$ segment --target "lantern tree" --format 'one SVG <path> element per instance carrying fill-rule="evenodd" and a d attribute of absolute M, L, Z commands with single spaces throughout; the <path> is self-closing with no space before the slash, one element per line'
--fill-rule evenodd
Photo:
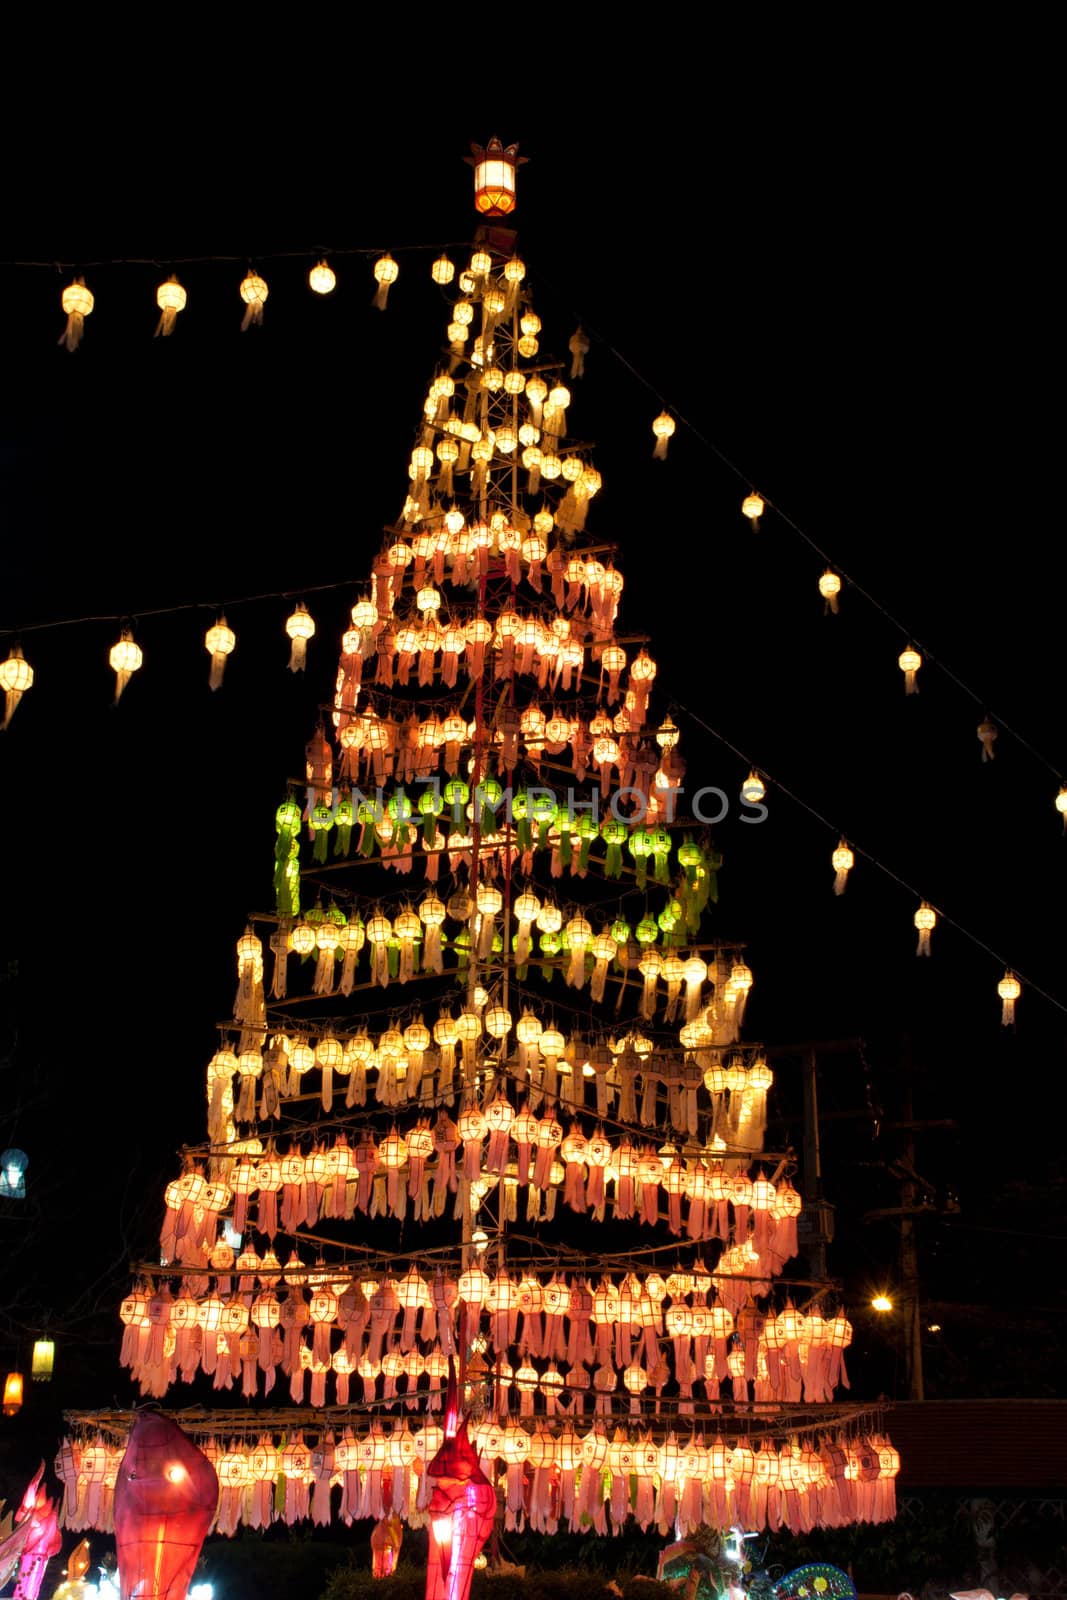
<path fill-rule="evenodd" d="M 475 1548 L 459 1536 L 453 1503 L 470 1500 L 483 1535 L 493 1496 L 508 1529 L 618 1531 L 629 1521 L 683 1538 L 699 1526 L 802 1529 L 892 1516 L 898 1457 L 873 1416 L 836 1400 L 852 1328 L 823 1285 L 790 1280 L 800 1206 L 789 1153 L 763 1147 L 771 1068 L 742 1031 L 753 975 L 739 946 L 709 933 L 720 861 L 706 829 L 686 815 L 680 730 L 664 713 L 656 657 L 623 617 L 625 529 L 592 532 L 602 475 L 570 422 L 574 397 L 549 353 L 509 236 L 493 232 L 460 268 L 432 266 L 447 305 L 445 350 L 426 387 L 396 521 L 367 544 L 368 580 L 353 596 L 328 712 L 307 740 L 302 781 L 281 797 L 274 819 L 274 915 L 255 915 L 238 938 L 235 1012 L 206 1068 L 206 1134 L 165 1189 L 159 1261 L 141 1268 L 122 1306 L 122 1361 L 143 1396 L 179 1398 L 209 1384 L 223 1408 L 187 1424 L 218 1472 L 218 1530 L 303 1519 L 433 1524 L 442 1594 Z M 68 1527 L 104 1526 L 129 1420 L 123 1413 L 81 1413 L 59 1458 Z M 441 1424 L 449 1361 L 458 1363 L 467 1455 Z M 294 670 L 313 660 L 315 623 L 301 604 L 287 622 Z M 842 888 L 851 853 L 834 857 Z"/>

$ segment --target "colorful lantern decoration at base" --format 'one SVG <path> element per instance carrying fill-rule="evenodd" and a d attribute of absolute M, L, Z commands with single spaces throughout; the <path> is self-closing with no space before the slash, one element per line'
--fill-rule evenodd
<path fill-rule="evenodd" d="M 839 1568 L 825 1563 L 811 1563 L 793 1570 L 775 1583 L 773 1591 L 775 1600 L 853 1600 L 857 1592 L 849 1576 Z"/>
<path fill-rule="evenodd" d="M 491 1533 L 496 1510 L 496 1491 L 478 1464 L 478 1457 L 468 1437 L 466 1417 L 452 1438 L 447 1437 L 425 1471 L 434 1488 L 429 1502 L 430 1542 L 425 1600 L 468 1600 L 475 1560 Z"/>
<path fill-rule="evenodd" d="M 492 137 L 485 148 L 472 142 L 470 156 L 463 159 L 474 168 L 474 203 L 479 215 L 497 217 L 509 215 L 514 211 L 516 203 L 516 172 L 518 164 L 525 164 L 528 158 L 519 156 L 517 143 L 504 147 L 498 138 Z"/>
<path fill-rule="evenodd" d="M 391 1576 L 396 1567 L 402 1543 L 403 1527 L 399 1517 L 394 1512 L 377 1523 L 371 1535 L 370 1542 L 372 1554 L 372 1576 L 377 1579 Z"/>
<path fill-rule="evenodd" d="M 48 1561 L 61 1549 L 56 1506 L 40 1485 L 45 1470 L 43 1462 L 26 1491 L 15 1515 L 13 1533 L 0 1540 L 0 1588 L 17 1572 L 18 1576 L 11 1600 L 38 1600 Z"/>
<path fill-rule="evenodd" d="M 155 1412 L 138 1415 L 119 1469 L 114 1496 L 114 1520 L 121 1594 L 138 1596 L 138 1600 L 185 1600 L 199 1554 L 215 1513 L 218 1497 L 218 1477 L 210 1461 L 174 1423 Z"/>
<path fill-rule="evenodd" d="M 83 1539 L 75 1548 L 69 1556 L 64 1579 L 53 1592 L 50 1600 L 93 1600 L 97 1595 L 96 1586 L 88 1582 L 87 1576 L 90 1565 L 90 1545 L 88 1539 Z"/>

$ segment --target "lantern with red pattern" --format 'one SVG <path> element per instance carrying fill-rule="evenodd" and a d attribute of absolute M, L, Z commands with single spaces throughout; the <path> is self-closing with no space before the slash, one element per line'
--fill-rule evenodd
<path fill-rule="evenodd" d="M 219 1486 L 215 1469 L 204 1453 L 172 1422 L 159 1414 L 143 1413 L 136 1417 L 119 1471 L 114 1494 L 114 1521 L 121 1593 L 142 1600 L 186 1600 L 188 1587 L 216 1508 Z"/>

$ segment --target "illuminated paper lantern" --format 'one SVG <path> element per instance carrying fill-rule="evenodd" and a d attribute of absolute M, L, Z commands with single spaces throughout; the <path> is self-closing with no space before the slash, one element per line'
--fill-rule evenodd
<path fill-rule="evenodd" d="M 463 159 L 474 168 L 474 204 L 478 214 L 489 217 L 499 217 L 509 215 L 514 211 L 516 203 L 516 176 L 517 166 L 526 162 L 528 158 L 519 156 L 517 143 L 504 147 L 498 138 L 492 137 L 486 147 L 472 143 L 470 156 Z"/>
<path fill-rule="evenodd" d="M 1002 1026 L 1013 1026 L 1015 1018 L 1015 1005 L 1021 994 L 1021 985 L 1017 977 L 1009 969 L 998 985 L 997 991 L 1002 1003 Z"/>
<path fill-rule="evenodd" d="M 819 591 L 825 602 L 824 611 L 828 614 L 837 614 L 839 607 L 838 599 L 841 588 L 841 580 L 839 576 L 828 568 L 819 579 Z"/>
<path fill-rule="evenodd" d="M 84 319 L 92 313 L 95 304 L 93 294 L 85 285 L 83 277 L 78 276 L 62 291 L 61 306 L 67 317 L 67 322 L 58 342 L 72 353 L 80 346 L 84 331 Z"/>
<path fill-rule="evenodd" d="M 922 664 L 922 658 L 918 651 L 909 645 L 898 657 L 898 666 L 905 675 L 905 685 L 906 693 L 910 695 L 918 692 L 916 680 L 916 675 Z"/>
<path fill-rule="evenodd" d="M 135 1419 L 118 1472 L 114 1493 L 114 1521 L 121 1594 L 144 1600 L 184 1600 L 202 1547 L 215 1513 L 219 1492 L 219 1481 L 212 1463 L 172 1421 L 157 1414 L 141 1413 Z"/>
<path fill-rule="evenodd" d="M 765 509 L 765 504 L 763 499 L 757 492 L 753 491 L 744 498 L 741 508 L 743 515 L 750 521 L 754 532 L 759 530 L 760 521 Z"/>
<path fill-rule="evenodd" d="M 32 1352 L 31 1375 L 34 1382 L 50 1381 L 54 1371 L 55 1345 L 53 1339 L 42 1337 L 35 1341 Z"/>
<path fill-rule="evenodd" d="M 297 605 L 286 621 L 285 630 L 291 641 L 291 649 L 288 669 L 293 672 L 305 670 L 306 662 L 307 641 L 315 634 L 315 623 L 302 600 Z"/>
<path fill-rule="evenodd" d="M 322 296 L 329 295 L 335 289 L 337 281 L 336 274 L 323 258 L 309 271 L 308 278 L 309 287 L 316 294 Z"/>
<path fill-rule="evenodd" d="M 843 894 L 847 885 L 848 874 L 854 865 L 854 853 L 843 838 L 833 852 L 831 860 L 835 872 L 834 887 L 835 896 Z"/>
<path fill-rule="evenodd" d="M 155 336 L 169 337 L 174 331 L 178 314 L 185 309 L 187 302 L 187 292 L 175 275 L 173 275 L 158 286 L 156 294 L 156 302 L 161 314 L 160 319 L 155 331 Z"/>
<path fill-rule="evenodd" d="M 982 763 L 992 761 L 995 756 L 994 746 L 999 731 L 995 723 L 987 717 L 977 726 L 976 734 L 982 745 Z"/>
<path fill-rule="evenodd" d="M 396 280 L 399 274 L 399 267 L 395 260 L 387 252 L 376 261 L 373 268 L 373 273 L 378 286 L 372 302 L 375 307 L 382 310 L 386 308 L 389 288 Z"/>
<path fill-rule="evenodd" d="M 0 687 L 4 690 L 6 698 L 4 717 L 0 728 L 7 728 L 22 697 L 32 686 L 34 681 L 34 673 L 30 664 L 24 659 L 20 645 L 16 645 L 12 647 L 6 660 L 0 663 Z"/>
<path fill-rule="evenodd" d="M 668 444 L 676 429 L 675 420 L 664 410 L 653 421 L 651 425 L 656 441 L 653 453 L 653 458 L 659 460 L 665 460 L 667 456 Z"/>
<path fill-rule="evenodd" d="M 133 673 L 140 669 L 143 662 L 143 652 L 133 639 L 132 630 L 126 626 L 122 631 L 120 639 L 111 648 L 109 655 L 109 663 L 116 676 L 115 704 L 118 703 Z"/>
<path fill-rule="evenodd" d="M 929 956 L 931 952 L 931 933 L 936 925 L 937 919 L 936 913 L 926 902 L 922 902 L 913 919 L 919 936 L 917 946 L 916 954 L 920 956 Z"/>
<path fill-rule="evenodd" d="M 213 692 L 221 686 L 227 657 L 235 649 L 236 637 L 232 629 L 228 627 L 225 617 L 220 615 L 216 624 L 208 630 L 205 636 L 205 647 L 211 656 L 211 667 L 209 677 L 209 687 Z"/>
<path fill-rule="evenodd" d="M 428 1507 L 430 1523 L 430 1543 L 425 1594 L 426 1600 L 468 1600 L 475 1562 L 492 1530 L 496 1507 L 496 1491 L 479 1466 L 477 1455 L 469 1439 L 465 1418 L 453 1437 L 448 1437 L 426 1468 L 426 1478 L 434 1485 Z"/>
<path fill-rule="evenodd" d="M 6 1416 L 15 1416 L 22 1407 L 24 1395 L 24 1382 L 23 1375 L 16 1371 L 11 1371 L 6 1375 L 3 1393 L 3 1411 Z"/>
<path fill-rule="evenodd" d="M 253 326 L 261 326 L 263 321 L 263 311 L 269 292 L 266 282 L 250 269 L 240 286 L 240 294 L 246 308 L 241 325 L 241 331 L 246 331 Z"/>

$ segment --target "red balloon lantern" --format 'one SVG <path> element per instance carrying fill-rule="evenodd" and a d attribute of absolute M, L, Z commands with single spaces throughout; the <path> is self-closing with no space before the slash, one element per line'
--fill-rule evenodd
<path fill-rule="evenodd" d="M 435 1484 L 429 1504 L 430 1524 L 430 1556 L 428 1564 L 425 1600 L 468 1600 L 475 1559 L 492 1531 L 496 1508 L 496 1491 L 479 1466 L 477 1455 L 470 1442 L 465 1418 L 453 1437 L 448 1437 L 426 1468 L 427 1477 Z"/>
<path fill-rule="evenodd" d="M 121 1594 L 124 1600 L 135 1595 L 141 1600 L 184 1600 L 205 1538 L 214 1516 L 218 1497 L 218 1477 L 210 1461 L 174 1423 L 157 1414 L 145 1413 L 136 1418 L 119 1471 L 114 1494 L 114 1520 Z"/>

